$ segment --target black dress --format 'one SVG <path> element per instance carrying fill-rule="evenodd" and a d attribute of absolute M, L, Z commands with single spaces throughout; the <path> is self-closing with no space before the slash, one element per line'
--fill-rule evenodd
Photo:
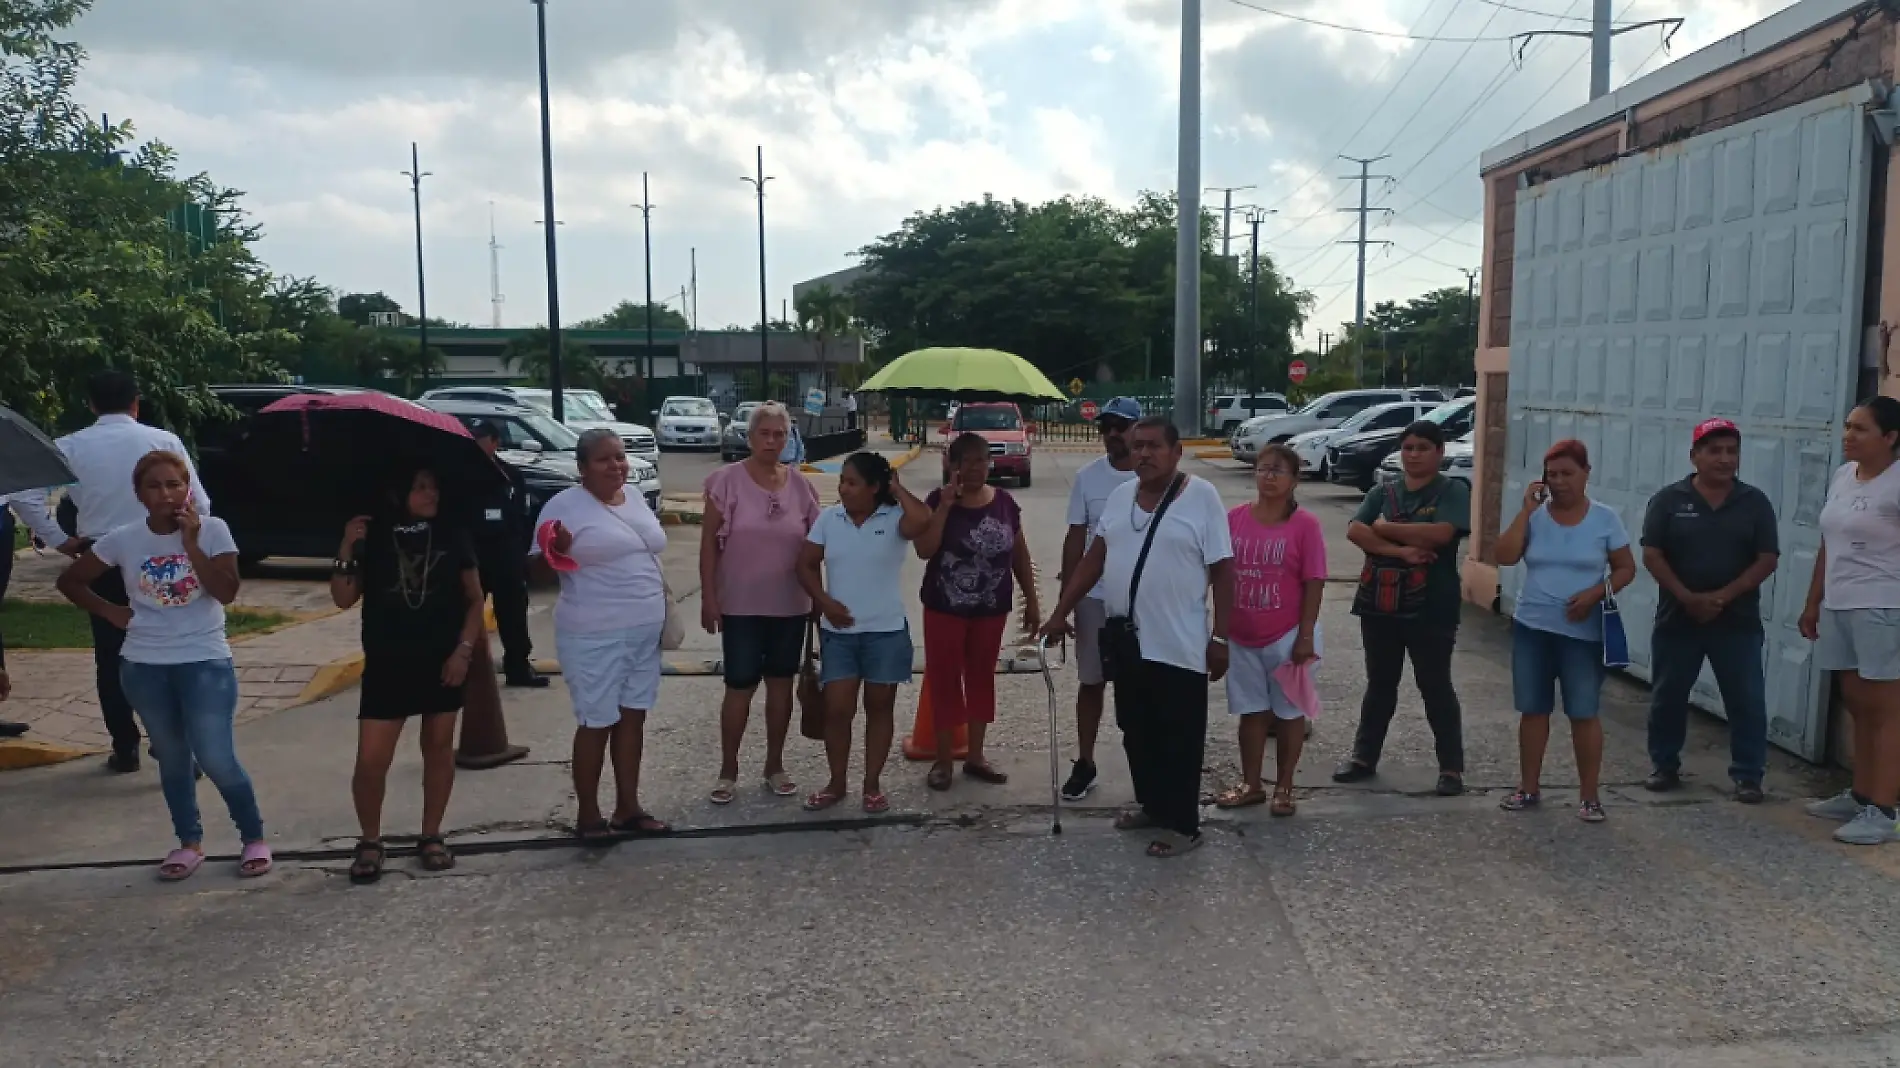
<path fill-rule="evenodd" d="M 392 720 L 459 710 L 463 704 L 463 686 L 445 687 L 439 678 L 444 665 L 460 644 L 468 606 L 463 587 L 463 574 L 476 568 L 476 557 L 465 533 L 426 521 L 406 526 L 372 525 L 361 553 L 362 609 L 362 642 L 365 658 L 359 719 Z"/>

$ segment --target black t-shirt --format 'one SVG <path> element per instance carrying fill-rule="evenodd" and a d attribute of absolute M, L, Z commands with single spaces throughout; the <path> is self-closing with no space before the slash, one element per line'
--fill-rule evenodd
<path fill-rule="evenodd" d="M 1737 579 L 1762 554 L 1779 554 L 1777 521 L 1771 501 L 1758 489 L 1738 480 L 1720 508 L 1713 508 L 1688 478 L 1661 488 L 1648 502 L 1640 542 L 1646 548 L 1658 548 L 1685 588 L 1696 593 L 1715 592 Z M 1737 597 L 1711 625 L 1760 628 L 1759 590 Z M 1668 591 L 1659 587 L 1656 626 L 1696 624 Z"/>
<path fill-rule="evenodd" d="M 486 554 L 497 554 L 506 550 L 525 557 L 529 540 L 528 521 L 530 502 L 524 478 L 519 469 L 504 462 L 496 461 L 508 478 L 505 483 L 491 483 L 476 503 L 478 510 L 473 517 L 474 525 L 473 536 L 477 551 Z"/>
<path fill-rule="evenodd" d="M 446 657 L 460 641 L 468 607 L 463 590 L 463 572 L 476 566 L 470 539 L 464 532 L 430 522 L 401 526 L 380 523 L 372 525 L 361 554 L 362 606 L 362 639 L 365 655 L 408 655 Z"/>

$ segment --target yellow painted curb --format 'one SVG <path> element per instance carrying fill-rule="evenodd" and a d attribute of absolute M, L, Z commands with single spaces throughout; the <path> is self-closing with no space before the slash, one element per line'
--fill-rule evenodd
<path fill-rule="evenodd" d="M 914 446 L 903 456 L 891 462 L 892 470 L 901 468 L 917 458 L 922 453 L 922 446 Z"/>
<path fill-rule="evenodd" d="M 1183 438 L 1181 444 L 1185 447 L 1190 448 L 1226 445 L 1226 438 Z"/>
<path fill-rule="evenodd" d="M 18 770 L 56 764 L 82 758 L 97 751 L 58 745 L 41 741 L 25 739 L 0 740 L 0 771 Z"/>
<path fill-rule="evenodd" d="M 1199 448 L 1194 451 L 1196 458 L 1203 460 L 1213 460 L 1218 459 L 1225 460 L 1234 458 L 1231 451 L 1225 448 Z"/>
<path fill-rule="evenodd" d="M 306 685 L 293 704 L 298 705 L 308 704 L 328 697 L 347 689 L 360 681 L 363 673 L 364 659 L 360 653 L 331 662 L 321 667 Z"/>

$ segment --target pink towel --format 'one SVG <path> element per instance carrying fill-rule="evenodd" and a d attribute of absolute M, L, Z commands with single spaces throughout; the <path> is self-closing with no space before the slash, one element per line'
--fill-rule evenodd
<path fill-rule="evenodd" d="M 578 564 L 569 557 L 556 551 L 553 546 L 555 523 L 552 519 L 540 524 L 536 532 L 536 544 L 552 569 L 561 572 L 568 572 L 578 569 Z"/>
<path fill-rule="evenodd" d="M 1304 663 L 1295 663 L 1290 660 L 1284 662 L 1271 673 L 1271 677 L 1285 695 L 1308 720 L 1316 720 L 1321 710 L 1313 673 L 1319 661 L 1315 659 Z"/>

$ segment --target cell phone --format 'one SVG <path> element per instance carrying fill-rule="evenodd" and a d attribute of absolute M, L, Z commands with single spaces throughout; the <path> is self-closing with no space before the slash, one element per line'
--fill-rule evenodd
<path fill-rule="evenodd" d="M 1548 500 L 1549 494 L 1547 487 L 1539 483 L 1535 488 L 1533 492 L 1533 499 L 1541 503 Z"/>

